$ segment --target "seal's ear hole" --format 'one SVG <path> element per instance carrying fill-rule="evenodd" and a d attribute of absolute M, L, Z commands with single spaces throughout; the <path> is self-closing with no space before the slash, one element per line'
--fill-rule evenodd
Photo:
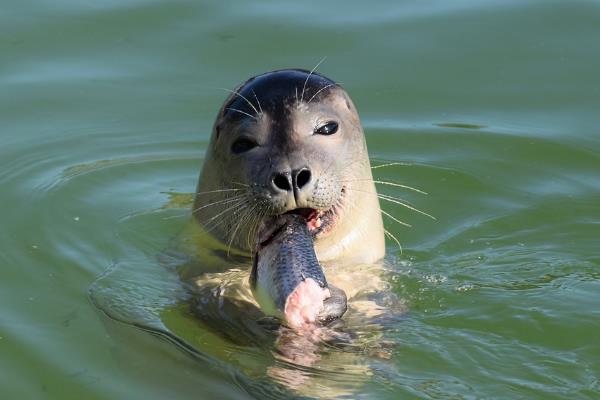
<path fill-rule="evenodd" d="M 234 141 L 231 147 L 231 151 L 235 154 L 239 154 L 244 153 L 258 146 L 257 142 L 250 138 L 246 137 L 240 137 Z"/>
<path fill-rule="evenodd" d="M 316 128 L 315 127 L 314 134 L 327 135 L 331 135 L 337 132 L 339 126 L 337 122 L 334 121 L 330 121 Z"/>
<path fill-rule="evenodd" d="M 345 103 L 348 109 L 348 110 L 352 111 L 353 109 L 349 101 L 346 99 Z"/>

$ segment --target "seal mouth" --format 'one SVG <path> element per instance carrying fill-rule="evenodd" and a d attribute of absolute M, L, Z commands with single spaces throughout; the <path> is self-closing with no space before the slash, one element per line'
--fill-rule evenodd
<path fill-rule="evenodd" d="M 331 208 L 326 210 L 320 210 L 309 208 L 300 208 L 286 212 L 284 215 L 290 215 L 290 214 L 302 216 L 306 221 L 307 227 L 313 238 L 327 231 L 331 230 L 336 221 L 336 215 L 335 205 Z"/>
<path fill-rule="evenodd" d="M 341 188 L 340 195 L 334 205 L 328 209 L 324 210 L 320 210 L 313 208 L 297 208 L 286 212 L 280 215 L 276 216 L 274 222 L 267 228 L 262 230 L 259 235 L 257 248 L 259 249 L 268 245 L 272 240 L 283 228 L 283 224 L 280 220 L 282 215 L 298 215 L 302 217 L 306 220 L 306 225 L 310 233 L 314 239 L 324 236 L 333 230 L 341 218 L 343 209 L 346 192 L 345 186 Z"/>

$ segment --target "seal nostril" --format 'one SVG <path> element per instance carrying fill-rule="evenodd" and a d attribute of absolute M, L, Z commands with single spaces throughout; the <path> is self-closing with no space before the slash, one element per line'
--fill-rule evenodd
<path fill-rule="evenodd" d="M 275 187 L 281 190 L 288 191 L 292 190 L 288 176 L 284 174 L 280 173 L 278 173 L 273 177 L 272 181 Z"/>
<path fill-rule="evenodd" d="M 309 169 L 308 168 L 304 168 L 298 172 L 296 176 L 295 182 L 298 189 L 300 189 L 303 187 L 310 181 L 311 177 L 311 173 Z"/>

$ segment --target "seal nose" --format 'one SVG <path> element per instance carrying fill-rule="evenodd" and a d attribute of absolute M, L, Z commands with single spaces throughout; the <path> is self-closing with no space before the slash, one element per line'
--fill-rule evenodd
<path fill-rule="evenodd" d="M 289 172 L 282 173 L 277 173 L 273 175 L 272 180 L 272 184 L 274 188 L 278 190 L 287 192 L 292 190 L 292 181 L 291 176 Z"/>
<path fill-rule="evenodd" d="M 283 172 L 275 173 L 272 178 L 272 184 L 275 189 L 280 191 L 291 192 L 292 190 L 299 191 L 303 189 L 311 180 L 312 175 L 310 169 L 305 167 L 301 169 L 290 172 Z"/>
<path fill-rule="evenodd" d="M 293 181 L 294 189 L 299 190 L 301 189 L 309 183 L 311 179 L 311 173 L 310 169 L 305 167 L 299 170 L 293 171 L 293 176 L 292 177 Z"/>

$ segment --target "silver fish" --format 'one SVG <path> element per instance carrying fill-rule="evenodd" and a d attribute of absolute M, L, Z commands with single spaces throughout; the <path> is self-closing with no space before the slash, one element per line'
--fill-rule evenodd
<path fill-rule="evenodd" d="M 310 294 L 302 293 L 306 296 L 314 296 L 306 301 L 314 301 L 315 307 L 320 308 L 316 319 L 324 323 L 334 320 L 342 316 L 346 310 L 346 297 L 344 292 L 328 284 L 322 268 L 318 261 L 314 249 L 312 236 L 306 225 L 306 219 L 298 215 L 291 214 L 280 217 L 277 223 L 277 228 L 258 247 L 254 260 L 250 281 L 257 300 L 266 314 L 286 319 L 285 310 L 291 294 L 304 282 L 308 279 L 312 279 L 318 286 L 312 284 Z"/>

